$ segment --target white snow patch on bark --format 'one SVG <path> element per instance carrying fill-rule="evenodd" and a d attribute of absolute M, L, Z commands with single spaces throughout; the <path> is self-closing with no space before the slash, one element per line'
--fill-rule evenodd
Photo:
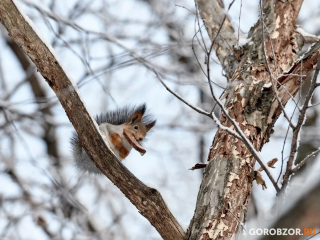
<path fill-rule="evenodd" d="M 299 32 L 302 36 L 307 37 L 313 37 L 318 38 L 318 36 L 314 35 L 309 33 L 300 26 L 296 29 L 298 33 Z"/>
<path fill-rule="evenodd" d="M 242 46 L 250 42 L 251 42 L 252 39 L 247 37 L 247 34 L 239 34 L 239 46 Z"/>
<path fill-rule="evenodd" d="M 244 97 L 245 90 L 246 89 L 242 88 L 239 93 L 240 93 L 241 97 Z"/>

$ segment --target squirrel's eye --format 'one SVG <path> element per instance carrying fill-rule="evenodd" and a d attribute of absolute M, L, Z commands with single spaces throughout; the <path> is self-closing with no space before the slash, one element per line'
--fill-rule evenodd
<path fill-rule="evenodd" d="M 135 126 L 134 129 L 138 130 L 138 126 Z"/>

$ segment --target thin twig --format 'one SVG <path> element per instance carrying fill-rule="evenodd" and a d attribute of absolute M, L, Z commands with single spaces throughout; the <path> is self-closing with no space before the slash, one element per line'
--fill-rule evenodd
<path fill-rule="evenodd" d="M 315 90 L 317 86 L 316 83 L 317 79 L 320 69 L 320 53 L 318 56 L 316 68 L 307 94 L 305 100 L 298 118 L 298 121 L 295 128 L 293 130 L 293 134 L 289 159 L 287 163 L 287 168 L 285 173 L 283 177 L 283 185 L 281 189 L 283 190 L 287 187 L 289 179 L 289 177 L 292 173 L 292 167 L 296 159 L 298 147 L 299 147 L 299 138 L 301 130 L 306 118 L 306 112 L 310 103 L 312 97 Z"/>
<path fill-rule="evenodd" d="M 155 73 L 157 78 L 166 89 L 177 98 L 191 108 L 197 112 L 204 115 L 209 117 L 217 124 L 219 128 L 226 131 L 231 135 L 241 140 L 242 140 L 242 137 L 238 136 L 240 135 L 238 134 L 231 129 L 227 127 L 222 125 L 218 118 L 216 117 L 214 112 L 210 113 L 209 113 L 204 110 L 194 106 L 181 97 L 181 96 L 170 89 L 164 82 L 161 78 L 159 74 L 154 69 L 154 73 Z"/>
<path fill-rule="evenodd" d="M 249 234 L 245 227 L 244 223 L 239 220 L 231 210 L 224 206 L 226 210 L 228 210 L 231 214 L 237 221 L 242 227 L 248 235 L 249 235 Z"/>
<path fill-rule="evenodd" d="M 304 158 L 296 167 L 292 169 L 292 173 L 294 173 L 300 169 L 307 161 L 308 160 L 316 154 L 320 152 L 320 148 L 319 148 Z"/>
<path fill-rule="evenodd" d="M 187 8 L 183 6 L 176 4 L 175 5 L 175 6 L 186 9 L 188 11 L 194 15 L 196 15 L 196 14 Z"/>
<path fill-rule="evenodd" d="M 199 29 L 194 35 L 192 39 L 192 47 L 193 53 L 195 57 L 198 64 L 198 65 L 205 76 L 207 77 L 207 76 L 201 64 L 200 63 L 197 55 L 194 48 L 194 39 L 199 32 Z M 213 80 L 212 83 L 216 85 L 218 87 L 222 89 L 226 89 L 215 82 Z M 198 39 L 199 45 L 201 45 L 201 43 L 199 41 Z"/>
<path fill-rule="evenodd" d="M 207 52 L 207 48 L 205 43 L 204 40 L 204 39 L 200 25 L 199 16 L 199 11 L 197 1 L 195 1 L 196 11 L 196 17 L 200 33 L 202 41 L 203 41 L 204 49 L 205 47 L 205 52 Z"/>
<path fill-rule="evenodd" d="M 167 90 L 181 101 L 185 103 L 188 106 L 199 113 L 204 115 L 210 117 L 210 113 L 209 113 L 204 110 L 194 106 L 193 105 L 189 103 L 185 100 L 178 94 L 171 90 L 164 82 L 156 70 L 154 70 L 154 74 L 155 73 L 157 78 Z"/>
<path fill-rule="evenodd" d="M 289 94 L 292 100 L 295 104 L 298 109 L 300 110 L 299 106 L 298 108 L 298 103 L 297 103 L 292 95 L 288 90 L 285 85 L 278 81 L 279 78 L 283 76 L 298 76 L 302 78 L 302 74 L 278 74 L 275 61 L 276 58 L 275 55 L 272 41 L 268 41 L 270 42 L 271 49 L 272 55 L 273 53 L 273 58 L 272 60 L 276 75 L 276 79 L 274 79 L 275 82 L 281 86 L 279 87 L 283 87 L 285 91 Z M 270 33 L 263 20 L 262 21 L 264 25 L 264 28 L 268 34 L 270 40 L 271 39 L 270 34 Z M 301 65 L 302 63 L 303 59 L 302 61 L 301 59 Z M 304 74 L 303 76 L 306 77 Z M 302 67 L 301 70 L 302 72 Z"/>

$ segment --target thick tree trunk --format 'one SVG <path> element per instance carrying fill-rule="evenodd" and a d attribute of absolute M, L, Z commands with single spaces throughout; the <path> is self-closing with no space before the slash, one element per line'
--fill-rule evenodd
<path fill-rule="evenodd" d="M 261 150 L 264 144 L 268 142 L 274 125 L 277 119 L 282 112 L 282 108 L 279 102 L 285 106 L 289 99 L 296 94 L 305 78 L 291 75 L 280 76 L 286 71 L 293 74 L 309 75 L 317 61 L 319 50 L 319 43 L 301 60 L 296 63 L 297 55 L 303 44 L 303 37 L 295 31 L 296 23 L 302 0 L 288 1 L 277 1 L 265 1 L 263 8 L 263 23 L 259 20 L 249 34 L 251 41 L 240 50 L 241 61 L 237 62 L 236 57 L 229 57 L 238 51 L 233 44 L 226 44 L 225 39 L 231 39 L 230 34 L 233 30 L 227 25 L 221 33 L 226 35 L 217 38 L 214 45 L 217 55 L 230 80 L 234 76 L 239 75 L 232 81 L 239 81 L 227 88 L 225 107 L 257 150 Z M 254 160 L 251 153 L 241 141 L 228 134 L 226 131 L 219 129 L 214 139 L 208 158 L 209 163 L 206 168 L 198 195 L 195 213 L 187 233 L 188 239 L 199 239 L 203 240 L 220 239 L 232 239 L 241 229 L 241 223 L 245 222 L 254 176 Z M 210 1 L 198 0 L 197 3 L 199 12 L 205 23 L 211 40 L 214 39 L 224 17 L 220 1 Z M 235 129 L 223 113 L 220 120 L 223 125 Z M 279 82 L 273 85 L 268 84 L 272 82 L 270 75 Z M 274 90 L 277 89 L 279 100 L 278 100 Z M 266 25 L 263 33 L 262 24 Z M 227 28 L 231 29 L 226 36 Z M 216 16 L 219 11 L 221 16 Z M 247 71 L 240 72 L 247 68 Z"/>

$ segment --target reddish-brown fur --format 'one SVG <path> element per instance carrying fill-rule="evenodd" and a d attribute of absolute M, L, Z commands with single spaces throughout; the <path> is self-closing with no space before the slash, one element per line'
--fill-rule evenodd
<path fill-rule="evenodd" d="M 119 151 L 119 153 L 120 157 L 124 159 L 125 158 L 128 156 L 129 152 L 125 147 L 122 147 Z"/>
<path fill-rule="evenodd" d="M 110 137 L 111 141 L 116 148 L 116 149 L 120 151 L 119 152 L 120 157 L 124 159 L 125 158 L 128 156 L 129 152 L 125 147 L 123 147 L 121 138 L 120 138 L 119 134 L 115 133 L 111 133 L 113 134 L 110 134 Z"/>
<path fill-rule="evenodd" d="M 115 133 L 111 133 L 110 136 L 111 141 L 116 148 L 116 149 L 120 150 L 122 146 L 122 142 L 120 137 L 119 134 Z"/>

